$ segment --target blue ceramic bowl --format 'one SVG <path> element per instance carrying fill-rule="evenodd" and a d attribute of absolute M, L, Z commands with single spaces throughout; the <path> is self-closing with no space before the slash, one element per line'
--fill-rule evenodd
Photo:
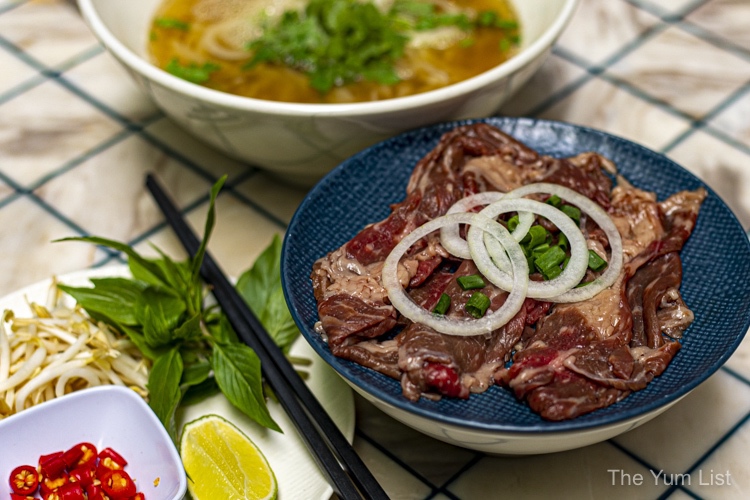
<path fill-rule="evenodd" d="M 632 142 L 602 132 L 565 123 L 530 119 L 493 118 L 478 120 L 494 125 L 541 153 L 562 158 L 593 150 L 613 160 L 621 173 L 636 187 L 655 192 L 660 200 L 680 190 L 705 187 L 709 193 L 701 209 L 695 230 L 681 253 L 684 266 L 682 292 L 685 301 L 695 314 L 695 321 L 685 333 L 682 348 L 664 373 L 644 389 L 616 404 L 565 422 L 546 422 L 504 388 L 496 386 L 467 400 L 452 399 L 409 401 L 402 396 L 399 382 L 349 361 L 334 357 L 313 327 L 318 318 L 309 275 L 315 260 L 345 243 L 366 225 L 389 215 L 389 204 L 403 200 L 407 181 L 416 162 L 434 148 L 443 132 L 472 121 L 446 123 L 412 131 L 377 144 L 345 161 L 314 187 L 299 207 L 287 231 L 282 258 L 282 278 L 288 304 L 298 326 L 310 344 L 355 390 L 393 417 L 429 435 L 457 445 L 491 453 L 541 453 L 574 448 L 607 439 L 647 421 L 669 408 L 722 366 L 738 346 L 750 325 L 750 243 L 737 219 L 718 195 L 692 174 L 664 156 Z M 716 259 L 717 254 L 732 254 L 732 259 Z"/>

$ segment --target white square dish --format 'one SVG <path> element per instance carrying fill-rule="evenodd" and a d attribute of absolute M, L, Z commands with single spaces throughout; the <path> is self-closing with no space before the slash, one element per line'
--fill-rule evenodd
<path fill-rule="evenodd" d="M 0 421 L 0 497 L 8 498 L 10 491 L 8 480 L 11 471 L 17 466 L 27 464 L 36 467 L 40 455 L 66 450 L 80 442 L 90 442 L 100 450 L 107 447 L 113 448 L 128 461 L 126 470 L 135 481 L 138 489 L 148 500 L 169 500 L 183 498 L 187 487 L 186 476 L 177 449 L 159 420 L 143 399 L 131 389 L 119 386 L 100 386 L 75 392 L 30 408 Z"/>

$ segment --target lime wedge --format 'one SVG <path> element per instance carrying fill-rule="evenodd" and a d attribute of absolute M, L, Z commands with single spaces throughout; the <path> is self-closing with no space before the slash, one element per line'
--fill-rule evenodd
<path fill-rule="evenodd" d="M 194 500 L 237 499 L 276 499 L 278 490 L 276 478 L 267 460 L 258 447 L 241 431 L 234 425 L 218 415 L 210 414 L 185 424 L 180 441 L 180 453 L 188 478 L 188 490 Z"/>

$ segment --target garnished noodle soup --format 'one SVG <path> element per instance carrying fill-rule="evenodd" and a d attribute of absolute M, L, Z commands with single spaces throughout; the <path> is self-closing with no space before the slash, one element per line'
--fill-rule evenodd
<path fill-rule="evenodd" d="M 153 18 L 148 45 L 152 62 L 172 74 L 209 88 L 242 96 L 268 100 L 304 103 L 342 103 L 372 101 L 417 94 L 459 82 L 491 69 L 514 55 L 519 45 L 521 31 L 517 16 L 508 0 L 165 0 Z"/>

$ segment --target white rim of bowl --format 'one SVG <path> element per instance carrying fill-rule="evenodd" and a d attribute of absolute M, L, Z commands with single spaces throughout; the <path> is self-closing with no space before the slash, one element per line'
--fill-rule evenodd
<path fill-rule="evenodd" d="M 106 48 L 146 78 L 181 94 L 192 95 L 201 100 L 221 107 L 280 115 L 326 115 L 330 116 L 380 114 L 411 109 L 435 102 L 440 102 L 478 89 L 502 75 L 510 74 L 526 65 L 552 46 L 570 20 L 579 0 L 566 0 L 559 14 L 551 25 L 530 45 L 517 55 L 492 69 L 466 80 L 438 89 L 410 96 L 360 103 L 336 104 L 314 104 L 278 102 L 238 96 L 192 84 L 166 72 L 134 53 L 109 31 L 99 16 L 91 0 L 77 0 L 82 15 L 94 34 Z"/>

